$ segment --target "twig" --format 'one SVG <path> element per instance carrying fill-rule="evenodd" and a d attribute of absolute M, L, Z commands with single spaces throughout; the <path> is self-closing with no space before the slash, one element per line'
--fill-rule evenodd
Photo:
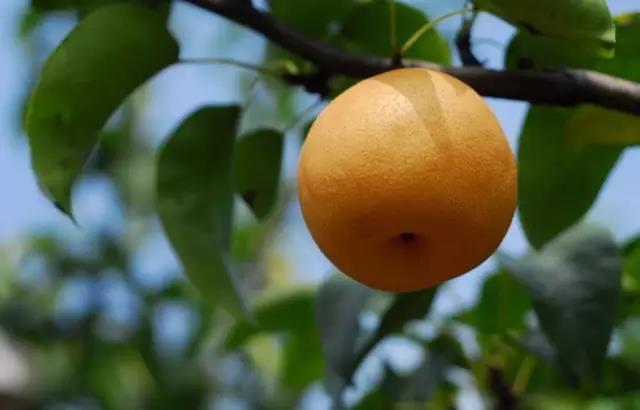
<path fill-rule="evenodd" d="M 494 70 L 477 67 L 446 67 L 426 61 L 404 61 L 405 66 L 427 68 L 447 73 L 465 82 L 482 95 L 486 96 L 527 101 L 531 103 L 561 106 L 570 106 L 587 103 L 624 112 L 640 115 L 640 84 L 594 71 L 577 69 L 539 70 Z M 183 0 L 218 14 L 263 35 L 276 44 L 311 61 L 322 71 L 330 75 L 342 74 L 358 78 L 367 77 L 393 68 L 390 60 L 382 58 L 346 51 L 316 40 L 277 20 L 269 13 L 234 0 Z"/>
<path fill-rule="evenodd" d="M 519 407 L 519 402 L 518 397 L 514 394 L 509 385 L 504 379 L 504 376 L 501 369 L 489 365 L 487 369 L 488 373 L 488 379 L 489 387 L 493 395 L 494 403 L 494 410 L 517 410 Z"/>
<path fill-rule="evenodd" d="M 482 64 L 473 53 L 471 39 L 471 30 L 477 16 L 475 12 L 471 17 L 464 17 L 461 27 L 456 36 L 455 42 L 462 62 L 465 66 L 482 66 Z"/>

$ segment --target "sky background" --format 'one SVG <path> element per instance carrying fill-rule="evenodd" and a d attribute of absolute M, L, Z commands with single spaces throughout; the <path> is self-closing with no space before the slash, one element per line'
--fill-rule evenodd
<path fill-rule="evenodd" d="M 74 189 L 74 206 L 80 229 L 55 209 L 39 191 L 30 167 L 28 148 L 19 123 L 21 103 L 28 90 L 32 73 L 31 56 L 35 41 L 17 41 L 20 20 L 27 7 L 27 0 L 0 0 L 0 248 L 13 249 L 32 232 L 55 229 L 68 238 L 81 240 L 84 229 L 121 229 L 124 221 L 116 202 L 114 190 L 109 181 L 98 179 L 82 179 Z M 156 146 L 192 110 L 204 104 L 219 103 L 242 103 L 245 99 L 243 88 L 247 73 L 235 67 L 224 66 L 180 65 L 166 70 L 151 82 L 148 88 L 149 103 L 145 109 L 139 132 Z M 265 43 L 262 38 L 210 14 L 178 2 L 170 22 L 171 29 L 180 41 L 182 57 L 231 57 L 243 61 L 260 63 Z M 640 193 L 637 188 L 640 171 L 640 149 L 627 149 L 610 176 L 587 220 L 608 226 L 619 240 L 623 240 L 640 231 Z M 334 270 L 312 241 L 302 219 L 298 207 L 295 203 L 287 209 L 286 223 L 271 244 L 272 249 L 287 256 L 287 268 L 298 282 L 317 283 Z M 501 68 L 504 49 L 514 31 L 509 25 L 483 14 L 474 29 L 475 53 L 490 67 Z M 136 254 L 133 263 L 139 275 L 150 283 L 160 280 L 178 265 L 160 229 L 156 226 L 156 232 Z M 473 301 L 480 282 L 493 266 L 491 259 L 470 273 L 450 282 L 439 295 L 436 309 L 442 313 Z M 527 103 L 488 99 L 515 150 Z M 72 20 L 60 15 L 49 19 L 34 33 L 39 45 L 50 49 L 58 43 L 72 26 Z M 528 247 L 516 217 L 500 249 L 515 254 L 526 252 Z M 425 10 L 432 17 L 460 8 L 462 1 L 419 0 L 405 2 Z M 288 140 L 285 158 L 285 177 L 292 180 L 297 160 L 295 136 Z M 608 2 L 614 14 L 640 9 L 640 0 L 613 0 Z M 452 18 L 439 25 L 439 31 L 450 40 L 454 34 L 460 19 Z M 296 99 L 300 112 L 316 98 L 298 91 Z M 283 128 L 284 124 L 273 121 L 259 124 Z M 116 292 L 114 305 L 119 302 Z"/>

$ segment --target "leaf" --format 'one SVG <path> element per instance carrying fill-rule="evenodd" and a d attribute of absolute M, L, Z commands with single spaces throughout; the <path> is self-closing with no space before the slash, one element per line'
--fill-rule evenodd
<path fill-rule="evenodd" d="M 264 219 L 272 210 L 277 198 L 283 150 L 283 135 L 277 131 L 266 129 L 261 129 L 244 136 L 237 142 L 234 157 L 234 175 L 235 189 L 251 209 L 258 219 Z"/>
<path fill-rule="evenodd" d="M 355 2 L 351 0 L 271 0 L 269 4 L 272 14 L 282 21 L 292 25 L 307 34 L 314 36 L 318 38 L 322 38 L 329 32 L 330 24 L 342 20 L 353 6 Z"/>
<path fill-rule="evenodd" d="M 400 331 L 410 321 L 422 318 L 427 314 L 430 308 L 437 290 L 437 288 L 408 293 L 400 293 L 395 296 L 387 309 L 382 316 L 380 323 L 376 330 L 359 349 L 347 374 L 345 374 L 345 378 L 349 380 L 355 371 L 370 352 L 381 340 L 388 336 Z"/>
<path fill-rule="evenodd" d="M 334 373 L 329 375 L 330 389 L 336 397 L 340 397 L 342 390 L 351 383 L 352 377 L 363 361 L 378 343 L 386 337 L 401 330 L 410 321 L 424 317 L 429 310 L 437 289 L 438 288 L 408 293 L 401 293 L 394 296 L 389 306 L 382 316 L 380 323 L 374 333 L 365 340 L 363 344 L 358 344 L 356 339 L 357 329 L 355 322 L 348 327 L 345 325 L 344 329 L 354 329 L 345 332 L 342 339 L 335 340 L 335 335 L 329 334 L 330 338 L 325 336 L 325 340 L 333 340 L 346 344 L 341 346 L 328 345 L 339 353 L 333 355 L 325 349 L 325 353 Z M 350 314 L 345 320 L 355 320 L 362 309 L 363 300 L 353 296 L 353 304 L 348 310 Z M 346 299 L 351 297 L 348 292 L 344 292 L 335 299 L 344 300 L 345 305 L 348 301 Z M 334 315 L 340 315 L 338 309 L 342 306 L 334 306 Z M 369 293 L 359 293 L 367 300 Z M 351 293 L 356 293 L 359 288 L 353 288 Z"/>
<path fill-rule="evenodd" d="M 71 214 L 71 188 L 97 141 L 97 135 L 112 113 L 132 91 L 164 68 L 178 60 L 178 45 L 167 30 L 163 20 L 157 13 L 136 5 L 120 4 L 97 10 L 81 22 L 47 60 L 29 102 L 26 120 L 26 128 L 30 143 L 33 167 L 43 191 L 67 214 Z"/>
<path fill-rule="evenodd" d="M 640 144 L 640 117 L 623 113 L 618 111 L 588 105 L 578 108 L 568 121 L 564 128 L 563 137 L 568 145 L 578 146 L 579 147 L 592 145 L 597 146 L 602 146 L 625 147 Z"/>
<path fill-rule="evenodd" d="M 564 131 L 564 138 L 571 144 L 580 146 L 585 145 L 607 145 L 623 147 L 640 144 L 640 117 L 594 106 L 582 106 L 577 109 L 566 125 Z M 623 15 L 616 18 L 618 43 L 616 49 L 616 55 L 614 59 L 598 61 L 595 65 L 596 70 L 632 81 L 640 82 L 640 55 L 638 51 L 640 47 L 640 13 Z"/>
<path fill-rule="evenodd" d="M 589 209 L 596 198 L 609 173 L 616 163 L 622 151 L 617 148 L 571 147 L 564 143 L 562 137 L 562 130 L 573 110 L 559 108 L 541 107 L 534 107 L 529 110 L 520 138 L 518 150 L 519 172 L 519 211 L 524 231 L 529 241 L 534 247 L 539 248 L 558 234 L 581 219 Z"/>
<path fill-rule="evenodd" d="M 557 350 L 560 361 L 577 377 L 590 386 L 600 379 L 607 348 L 612 332 L 616 308 L 620 294 L 621 260 L 618 248 L 609 234 L 601 229 L 581 226 L 564 234 L 550 244 L 542 251 L 518 260 L 502 255 L 500 259 L 504 266 L 516 275 L 529 292 L 542 329 Z"/>
<path fill-rule="evenodd" d="M 315 291 L 304 289 L 294 291 L 287 294 L 274 297 L 260 303 L 253 311 L 255 322 L 240 322 L 232 327 L 224 342 L 224 348 L 229 349 L 237 349 L 259 335 L 266 333 L 275 333 L 282 336 L 284 353 L 282 376 L 285 385 L 297 391 L 301 390 L 312 382 L 321 378 L 323 374 L 325 364 L 317 328 L 313 319 L 315 314 Z"/>
<path fill-rule="evenodd" d="M 440 334 L 432 341 L 426 342 L 420 339 L 419 343 L 423 344 L 425 348 L 425 359 L 414 371 L 406 375 L 397 374 L 388 364 L 384 363 L 384 375 L 381 384 L 359 402 L 355 408 L 366 410 L 370 409 L 413 408 L 423 408 L 426 401 L 431 405 L 427 408 L 449 408 L 455 399 L 456 390 L 445 378 L 448 370 L 453 366 L 466 364 L 459 342 L 448 334 Z"/>
<path fill-rule="evenodd" d="M 447 370 L 455 364 L 461 352 L 461 348 L 457 340 L 450 336 L 445 335 L 441 335 L 431 342 L 426 344 L 425 358 L 420 366 L 407 376 L 400 378 L 396 375 L 396 380 L 391 383 L 396 385 L 392 387 L 394 402 L 411 403 L 423 403 L 432 399 L 436 392 L 442 385 L 447 383 L 445 379 Z"/>
<path fill-rule="evenodd" d="M 181 124 L 162 148 L 158 161 L 156 201 L 159 215 L 164 229 L 184 268 L 186 274 L 206 301 L 224 308 L 236 317 L 241 318 L 245 315 L 246 306 L 235 278 L 229 270 L 228 259 L 233 199 L 231 175 L 231 159 L 239 110 L 237 106 L 223 107 L 205 107 L 194 113 Z"/>
<path fill-rule="evenodd" d="M 315 292 L 306 290 L 299 290 L 264 301 L 257 305 L 253 311 L 255 320 L 251 322 L 240 322 L 233 326 L 225 339 L 224 346 L 228 349 L 237 349 L 254 337 L 265 332 L 273 333 L 280 332 L 301 335 L 317 332 L 315 323 L 312 319 L 315 315 Z"/>
<path fill-rule="evenodd" d="M 316 302 L 316 312 L 321 342 L 327 366 L 327 382 L 330 391 L 334 393 L 341 391 L 344 386 L 350 382 L 344 377 L 349 373 L 356 350 L 356 345 L 359 334 L 359 317 L 365 305 L 373 293 L 370 289 L 351 280 L 340 276 L 334 276 L 325 282 L 318 291 Z"/>
<path fill-rule="evenodd" d="M 527 312 L 531 310 L 531 303 L 525 289 L 510 273 L 504 270 L 500 270 L 488 278 L 484 283 L 480 297 L 475 307 L 471 310 L 464 313 L 462 317 L 464 322 L 474 327 L 477 332 L 489 334 L 495 334 L 513 330 L 522 330 L 526 327 L 524 320 Z"/>
<path fill-rule="evenodd" d="M 507 49 L 505 56 L 505 67 L 512 69 L 535 69 L 556 68 L 564 66 L 582 68 L 592 67 L 598 58 L 575 47 L 572 40 L 545 37 L 531 34 L 525 30 L 520 30 L 513 37 Z"/>
<path fill-rule="evenodd" d="M 571 41 L 574 47 L 597 56 L 613 57 L 616 41 L 615 27 L 605 0 L 478 0 L 476 3 L 478 7 L 501 17 L 519 27 L 527 30 L 532 34 Z"/>
<path fill-rule="evenodd" d="M 44 12 L 66 10 L 74 10 L 78 11 L 79 16 L 83 17 L 92 12 L 101 8 L 114 5 L 120 3 L 134 3 L 151 8 L 157 8 L 166 16 L 169 12 L 167 5 L 155 0 L 31 0 L 31 9 L 40 12 Z"/>
<path fill-rule="evenodd" d="M 344 22 L 342 33 L 343 40 L 347 47 L 358 51 L 383 57 L 392 57 L 397 50 L 392 50 L 390 46 L 390 32 L 389 9 L 387 0 L 375 0 L 370 2 L 362 3 L 353 9 Z M 417 41 L 408 51 L 404 57 L 424 60 L 444 64 L 451 64 L 451 55 L 448 44 L 435 30 L 430 30 Z M 395 3 L 396 21 L 396 32 L 398 47 L 403 44 L 422 26 L 428 21 L 421 11 L 402 3 Z"/>
<path fill-rule="evenodd" d="M 282 380 L 285 385 L 297 392 L 301 392 L 306 387 L 313 382 L 322 378 L 325 370 L 325 362 L 319 337 L 314 332 L 303 336 L 293 336 L 287 339 L 285 343 L 283 370 Z"/>

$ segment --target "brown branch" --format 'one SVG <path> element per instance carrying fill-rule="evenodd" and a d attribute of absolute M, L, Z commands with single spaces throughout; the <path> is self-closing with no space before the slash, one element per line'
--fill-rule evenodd
<path fill-rule="evenodd" d="M 466 66 L 482 66 L 482 64 L 475 55 L 472 50 L 471 37 L 471 30 L 477 17 L 476 12 L 469 18 L 465 17 L 462 23 L 462 25 L 455 38 L 455 43 L 462 62 Z"/>
<path fill-rule="evenodd" d="M 488 380 L 489 388 L 493 395 L 493 401 L 494 399 L 493 408 L 495 410 L 518 410 L 520 407 L 518 398 L 514 393 L 509 385 L 505 380 L 501 369 L 489 365 L 487 369 L 488 373 Z"/>
<path fill-rule="evenodd" d="M 593 71 L 577 69 L 546 70 L 492 70 L 479 67 L 447 67 L 423 61 L 404 60 L 404 66 L 429 68 L 450 74 L 471 86 L 480 94 L 485 96 L 527 101 L 536 104 L 567 106 L 588 103 L 633 114 L 640 115 L 640 84 Z M 322 73 L 341 74 L 358 78 L 367 77 L 393 68 L 392 62 L 388 59 L 345 51 L 307 36 L 295 29 L 276 20 L 268 13 L 254 8 L 250 2 L 234 0 L 182 0 L 216 13 L 261 34 L 284 49 L 304 57 L 315 64 Z"/>

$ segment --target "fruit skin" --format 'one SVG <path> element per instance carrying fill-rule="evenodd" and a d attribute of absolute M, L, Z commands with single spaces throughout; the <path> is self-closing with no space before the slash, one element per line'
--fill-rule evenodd
<path fill-rule="evenodd" d="M 301 152 L 298 171 L 299 197 L 304 219 L 317 245 L 336 267 L 357 281 L 376 289 L 399 292 L 427 289 L 474 268 L 492 254 L 503 238 L 511 222 L 517 202 L 517 187 L 515 159 L 497 119 L 481 97 L 467 85 L 446 74 L 420 68 L 405 68 L 391 71 L 361 81 L 334 99 L 320 114 L 310 129 Z"/>

